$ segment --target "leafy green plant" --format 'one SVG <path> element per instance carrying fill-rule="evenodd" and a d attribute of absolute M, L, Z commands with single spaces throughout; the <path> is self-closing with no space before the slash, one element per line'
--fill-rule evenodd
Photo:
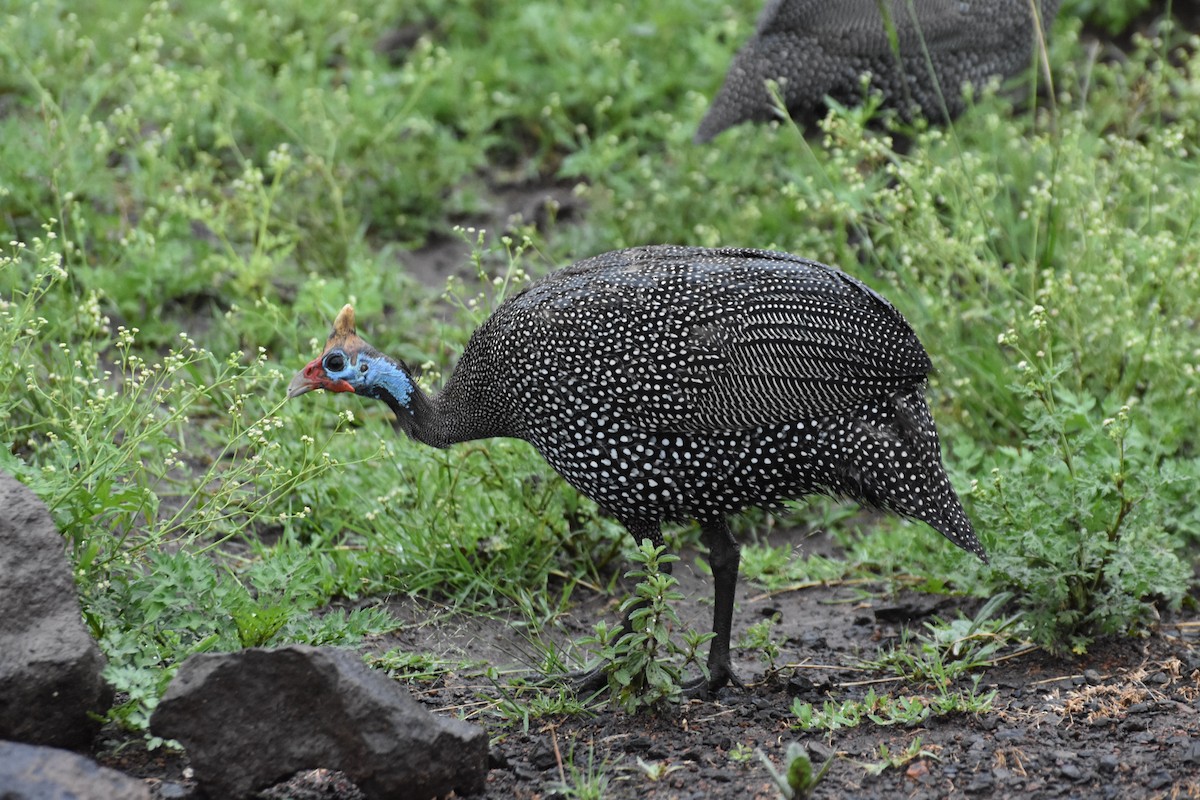
<path fill-rule="evenodd" d="M 823 779 L 832 765 L 834 757 L 827 759 L 821 767 L 814 772 L 811 759 L 806 749 L 797 742 L 790 742 L 786 750 L 784 760 L 785 768 L 782 774 L 762 751 L 757 751 L 758 756 L 768 771 L 781 797 L 785 800 L 804 800 L 811 797 L 816 787 Z"/>
<path fill-rule="evenodd" d="M 781 647 L 771 634 L 773 626 L 778 622 L 779 615 L 775 614 L 770 618 L 764 619 L 750 626 L 740 638 L 737 643 L 737 647 L 751 650 L 756 653 L 757 658 L 767 667 L 767 676 L 775 674 L 778 670 L 777 662 L 781 652 Z"/>
<path fill-rule="evenodd" d="M 877 657 L 863 660 L 864 668 L 890 670 L 906 681 L 926 684 L 936 687 L 946 687 L 967 672 L 992 663 L 995 657 L 1015 636 L 1021 614 L 1000 618 L 994 616 L 1004 605 L 1012 600 L 1012 594 L 1005 592 L 994 596 L 970 619 L 961 617 L 950 621 L 936 620 L 925 623 L 923 632 L 917 636 L 907 629 L 902 632 L 899 644 L 879 653 Z"/>
<path fill-rule="evenodd" d="M 1069 364 L 1056 362 L 1051 342 L 1044 341 L 1020 363 L 1022 382 L 1015 388 L 1025 399 L 1029 437 L 1024 447 L 1002 449 L 1009 459 L 1007 470 L 994 469 L 990 480 L 977 483 L 972 493 L 980 522 L 1015 538 L 1015 546 L 997 555 L 995 582 L 1018 590 L 1030 639 L 1048 649 L 1082 652 L 1096 635 L 1134 632 L 1156 618 L 1155 603 L 1177 608 L 1191 582 L 1192 570 L 1162 521 L 1170 513 L 1162 506 L 1187 474 L 1163 465 L 1156 441 L 1142 429 L 1135 408 L 1123 405 L 1099 421 L 1095 397 L 1070 391 L 1060 381 Z M 1021 349 L 1012 331 L 1005 335 L 1006 344 Z"/>
<path fill-rule="evenodd" d="M 638 756 L 636 763 L 638 769 L 651 783 L 656 783 L 661 781 L 671 774 L 681 769 L 683 765 L 673 764 L 664 761 L 656 762 L 649 762 Z"/>
<path fill-rule="evenodd" d="M 609 765 L 603 760 L 597 761 L 593 745 L 588 744 L 586 762 L 582 763 L 577 755 L 577 748 L 573 743 L 566 757 L 560 761 L 559 768 L 560 778 L 555 787 L 556 793 L 574 800 L 603 800 L 607 797 L 610 780 L 607 770 Z"/>
<path fill-rule="evenodd" d="M 729 759 L 735 763 L 745 763 L 754 759 L 756 751 L 751 745 L 743 742 L 735 742 L 728 752 Z"/>
<path fill-rule="evenodd" d="M 792 710 L 797 718 L 797 727 L 803 730 L 822 730 L 831 734 L 838 730 L 855 727 L 867 721 L 880 726 L 904 725 L 913 726 L 929 718 L 955 713 L 984 713 L 990 710 L 995 697 L 995 690 L 980 694 L 979 687 L 980 678 L 976 675 L 969 690 L 953 690 L 948 686 L 938 687 L 932 696 L 910 695 L 895 697 L 877 694 L 872 687 L 861 700 L 850 699 L 839 703 L 826 700 L 820 709 L 797 698 L 793 703 Z"/>
<path fill-rule="evenodd" d="M 864 768 L 869 774 L 878 775 L 889 769 L 899 768 L 915 760 L 926 758 L 937 759 L 936 748 L 932 748 L 923 746 L 921 737 L 915 737 L 902 752 L 893 753 L 886 743 L 880 743 L 879 747 L 880 761 L 864 764 Z"/>
<path fill-rule="evenodd" d="M 660 567 L 678 561 L 678 557 L 665 552 L 665 548 L 644 540 L 631 557 L 638 567 L 626 573 L 626 577 L 638 579 L 634 593 L 621 604 L 621 612 L 627 615 L 629 630 L 613 629 L 602 621 L 594 626 L 594 636 L 583 643 L 594 645 L 607 678 L 612 701 L 630 713 L 666 702 L 678 701 L 682 694 L 682 673 L 689 664 L 695 664 L 707 678 L 705 666 L 696 652 L 713 635 L 684 632 L 682 645 L 672 635 L 673 627 L 679 625 L 679 619 L 671 604 L 683 598 L 676 588 L 678 581 Z"/>

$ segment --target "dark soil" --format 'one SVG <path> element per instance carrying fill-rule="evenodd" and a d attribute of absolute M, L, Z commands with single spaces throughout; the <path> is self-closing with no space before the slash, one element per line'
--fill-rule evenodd
<path fill-rule="evenodd" d="M 779 798 L 755 750 L 760 750 L 778 765 L 789 742 L 800 741 L 818 762 L 835 755 L 835 763 L 814 796 L 836 798 L 1062 797 L 1097 798 L 1200 798 L 1200 622 L 1188 618 L 1166 621 L 1149 638 L 1101 640 L 1084 656 L 1061 658 L 1036 650 L 1010 657 L 981 672 L 980 690 L 997 690 L 991 713 L 932 718 L 913 728 L 868 723 L 831 733 L 798 731 L 791 707 L 796 699 L 816 705 L 862 698 L 867 693 L 930 697 L 931 689 L 860 668 L 859 660 L 898 640 L 903 626 L 917 630 L 933 615 L 945 618 L 976 611 L 977 601 L 908 592 L 887 593 L 882 585 L 828 585 L 770 595 L 746 581 L 739 588 L 734 641 L 763 616 L 779 616 L 772 637 L 782 645 L 779 670 L 771 676 L 753 652 L 735 650 L 735 665 L 748 688 L 726 688 L 709 700 L 693 700 L 652 713 L 633 715 L 604 707 L 586 715 L 507 720 L 498 713 L 503 690 L 478 673 L 448 674 L 431 684 L 414 682 L 409 689 L 434 710 L 463 717 L 488 729 L 492 742 L 486 798 L 563 798 L 589 763 L 609 780 L 603 798 Z M 533 651 L 521 627 L 506 619 L 455 618 L 414 600 L 396 604 L 395 613 L 414 622 L 396 636 L 372 645 L 380 651 L 395 647 L 496 665 L 508 680 L 522 674 L 536 680 Z M 110 743 L 100 745 L 102 762 L 145 777 L 162 797 L 194 796 L 183 756 L 146 756 L 138 745 L 113 754 Z M 690 552 L 675 569 L 686 599 L 678 605 L 683 625 L 706 630 L 712 588 Z M 315 770 L 271 791 L 274 798 L 358 798 L 363 796 L 339 773 Z M 569 639 L 583 636 L 597 619 L 616 619 L 610 597 L 591 593 L 563 623 L 560 634 Z M 874 774 L 868 767 L 882 763 L 881 746 L 894 756 L 905 753 L 919 739 L 920 756 Z"/>

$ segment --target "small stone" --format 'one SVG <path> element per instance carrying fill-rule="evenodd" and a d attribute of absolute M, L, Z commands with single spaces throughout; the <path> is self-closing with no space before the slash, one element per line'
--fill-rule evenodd
<path fill-rule="evenodd" d="M 553 767 L 557 766 L 557 758 L 553 750 L 549 744 L 543 742 L 535 749 L 530 754 L 528 758 L 530 764 L 536 769 L 544 771 Z"/>
<path fill-rule="evenodd" d="M 804 695 L 812 692 L 814 685 L 811 679 L 805 676 L 797 675 L 793 675 L 789 680 L 787 686 L 789 694 L 793 696 Z"/>
<path fill-rule="evenodd" d="M 1083 777 L 1083 772 L 1077 765 L 1072 762 L 1067 762 L 1060 767 L 1060 773 L 1066 778 L 1073 781 L 1080 781 Z"/>
<path fill-rule="evenodd" d="M 828 646 L 824 636 L 816 632 L 811 631 L 807 631 L 800 635 L 800 644 L 807 650 L 823 649 Z"/>
<path fill-rule="evenodd" d="M 1159 770 L 1150 776 L 1146 784 L 1146 788 L 1155 791 L 1166 788 L 1173 783 L 1170 773 L 1165 770 Z"/>
<path fill-rule="evenodd" d="M 1086 669 L 1083 674 L 1083 678 L 1088 685 L 1098 685 L 1103 683 L 1103 677 L 1096 669 Z"/>
<path fill-rule="evenodd" d="M 986 772 L 981 772 L 974 776 L 967 786 L 966 791 L 971 794 L 991 793 L 995 784 L 995 781 L 992 775 Z"/>
<path fill-rule="evenodd" d="M 1099 761 L 1099 768 L 1102 773 L 1110 774 L 1116 772 L 1120 765 L 1120 759 L 1115 755 L 1110 753 L 1102 756 Z"/>
<path fill-rule="evenodd" d="M 1128 732 L 1138 732 L 1145 731 L 1148 726 L 1148 722 L 1141 718 L 1133 717 L 1125 720 L 1120 726 L 1121 730 Z"/>
<path fill-rule="evenodd" d="M 151 793 L 141 781 L 97 764 L 92 760 L 68 751 L 55 748 L 0 741 L 0 797 L 15 800 L 49 800 L 61 798 L 76 800 L 109 800 L 114 797 L 126 800 L 150 800 Z"/>
<path fill-rule="evenodd" d="M 631 753 L 643 753 L 649 750 L 651 746 L 651 742 L 649 738 L 642 736 L 639 736 L 628 739 L 624 746 L 625 751 Z"/>

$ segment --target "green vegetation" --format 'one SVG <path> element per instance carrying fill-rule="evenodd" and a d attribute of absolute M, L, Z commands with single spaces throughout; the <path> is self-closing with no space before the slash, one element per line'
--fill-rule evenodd
<path fill-rule="evenodd" d="M 1066 9 L 1052 47 L 1054 86 L 1034 108 L 989 91 L 949 130 L 867 123 L 870 109 L 834 112 L 807 141 L 790 126 L 739 126 L 704 148 L 689 139 L 738 42 L 750 32 L 759 1 L 672 0 L 625 10 L 578 2 L 450 3 L 444 0 L 181 4 L 101 0 L 83 17 L 59 1 L 5 8 L 0 24 L 0 352 L 0 464 L 47 503 L 68 542 L 87 620 L 109 659 L 108 676 L 122 693 L 111 719 L 138 732 L 180 662 L 192 653 L 291 642 L 354 644 L 403 624 L 372 602 L 387 595 L 433 597 L 467 614 L 513 613 L 535 643 L 584 585 L 614 591 L 620 565 L 639 558 L 644 627 L 618 642 L 597 631 L 618 702 L 632 711 L 678 695 L 684 662 L 704 637 L 672 630 L 672 587 L 620 527 L 559 480 L 525 444 L 496 440 L 435 452 L 394 435 L 383 406 L 338 396 L 285 404 L 286 380 L 316 352 L 337 309 L 350 300 L 371 343 L 418 365 L 434 386 L 489 308 L 529 277 L 602 250 L 654 242 L 775 247 L 842 266 L 886 294 L 913 323 L 938 368 L 930 393 L 953 478 L 994 560 L 988 568 L 916 524 L 850 515 L 834 504 L 799 505 L 780 519 L 831 526 L 843 552 L 824 557 L 761 544 L 746 547 L 744 574 L 772 590 L 819 581 L 867 579 L 987 597 L 1010 592 L 1011 606 L 982 620 L 946 623 L 880 657 L 875 667 L 933 687 L 930 693 L 796 707 L 800 727 L 830 731 L 856 723 L 911 724 L 932 714 L 987 710 L 987 692 L 953 688 L 1014 636 L 1051 648 L 1085 650 L 1097 635 L 1138 633 L 1193 589 L 1200 511 L 1187 492 L 1200 478 L 1195 412 L 1199 331 L 1200 42 L 1137 38 L 1123 61 L 1090 60 Z M 426 244 L 460 253 L 476 276 L 427 289 L 408 274 Z M 506 686 L 494 711 L 515 726 L 540 716 L 587 711 L 560 694 L 537 700 Z M 378 665 L 415 681 L 462 667 L 440 655 L 390 653 Z M 589 762 L 563 777 L 565 793 L 603 794 L 604 773 Z M 557 201 L 512 219 L 513 195 L 553 183 Z M 746 639 L 773 668 L 779 655 L 767 622 Z M 1121 5 L 1118 26 L 1139 10 L 1136 2 Z M 455 231 L 458 221 L 492 229 Z"/>
<path fill-rule="evenodd" d="M 1001 593 L 991 598 L 972 619 L 960 618 L 947 622 L 939 619 L 926 623 L 924 632 L 916 636 L 908 629 L 902 631 L 898 645 L 882 650 L 876 658 L 864 661 L 862 665 L 872 670 L 892 672 L 907 682 L 945 688 L 970 672 L 993 663 L 1003 649 L 1012 644 L 1021 617 L 1017 615 L 997 620 L 992 616 L 1012 598 L 1009 593 Z"/>
<path fill-rule="evenodd" d="M 621 604 L 620 611 L 629 622 L 630 630 L 601 621 L 594 624 L 594 636 L 584 642 L 595 645 L 613 702 L 630 713 L 668 701 L 676 701 L 682 696 L 684 672 L 689 665 L 697 666 L 707 680 L 708 672 L 699 654 L 700 647 L 714 637 L 712 633 L 684 632 L 682 643 L 676 641 L 671 631 L 680 624 L 673 605 L 684 597 L 675 588 L 679 582 L 661 568 L 679 560 L 677 556 L 665 554 L 665 548 L 644 540 L 630 558 L 638 566 L 625 575 L 638 581 L 633 594 Z"/>
<path fill-rule="evenodd" d="M 767 769 L 781 797 L 785 800 L 804 800 L 812 796 L 813 791 L 827 773 L 833 762 L 833 757 L 827 759 L 825 763 L 814 772 L 811 759 L 804 747 L 796 742 L 790 742 L 785 753 L 785 772 L 779 772 L 767 756 L 758 750 L 758 757 Z"/>
<path fill-rule="evenodd" d="M 930 749 L 923 747 L 921 737 L 915 737 L 902 752 L 895 753 L 884 743 L 879 744 L 880 761 L 863 765 L 865 770 L 870 774 L 877 775 L 888 769 L 899 768 L 917 759 L 930 758 L 937 759 L 936 748 Z"/>

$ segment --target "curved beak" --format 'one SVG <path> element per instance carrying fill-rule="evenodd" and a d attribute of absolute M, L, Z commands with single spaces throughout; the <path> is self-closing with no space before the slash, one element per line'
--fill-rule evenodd
<path fill-rule="evenodd" d="M 287 397 L 290 399 L 298 396 L 320 387 L 321 384 L 309 377 L 308 373 L 311 365 L 296 374 L 288 386 L 287 391 Z"/>
<path fill-rule="evenodd" d="M 311 362 L 296 375 L 288 386 L 287 393 L 288 399 L 293 398 L 318 388 L 336 392 L 354 392 L 353 386 L 345 380 L 330 380 L 319 358 Z"/>

